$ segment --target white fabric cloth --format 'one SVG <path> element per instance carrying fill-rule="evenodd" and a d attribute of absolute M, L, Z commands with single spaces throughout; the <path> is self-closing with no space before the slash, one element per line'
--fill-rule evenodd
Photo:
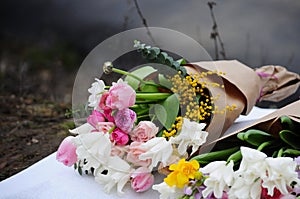
<path fill-rule="evenodd" d="M 108 194 L 104 193 L 102 185 L 95 182 L 93 177 L 85 175 L 81 176 L 72 168 L 64 166 L 64 165 L 56 161 L 55 156 L 55 152 L 30 167 L 15 175 L 5 180 L 0 182 L 0 199 L 41 199 L 39 198 L 48 199 L 79 199 L 86 198 L 91 199 L 98 198 L 102 199 L 109 198 L 119 198 L 119 196 L 115 193 Z M 263 109 L 255 107 L 248 116 L 240 116 L 233 125 L 226 133 L 232 132 L 236 129 L 244 126 L 274 111 L 276 109 Z M 144 199 L 151 198 L 151 199 L 160 197 L 157 191 L 152 190 L 142 193 L 136 193 L 132 191 L 129 184 L 125 188 L 125 194 L 122 198 L 127 199 L 140 197 Z M 157 175 L 155 176 L 156 180 L 156 184 L 161 182 L 164 177 Z"/>

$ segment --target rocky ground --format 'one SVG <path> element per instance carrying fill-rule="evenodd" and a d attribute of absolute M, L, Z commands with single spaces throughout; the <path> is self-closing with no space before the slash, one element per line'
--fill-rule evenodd
<path fill-rule="evenodd" d="M 70 105 L 61 103 L 57 103 L 33 96 L 19 97 L 12 95 L 2 95 L 0 98 L 0 169 L 0 181 L 5 179 L 26 168 L 52 153 L 56 151 L 62 139 L 68 135 L 68 129 L 74 127 L 73 120 L 65 115 L 66 111 L 70 108 Z"/>

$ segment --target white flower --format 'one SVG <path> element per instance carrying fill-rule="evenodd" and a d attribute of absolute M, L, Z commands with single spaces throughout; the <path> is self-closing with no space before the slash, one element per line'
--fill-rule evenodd
<path fill-rule="evenodd" d="M 254 180 L 256 179 L 246 180 L 247 176 L 236 176 L 234 183 L 228 193 L 229 198 L 232 199 L 237 199 L 235 198 L 244 199 L 260 199 L 261 193 L 261 180 L 258 179 Z"/>
<path fill-rule="evenodd" d="M 100 184 L 104 185 L 104 191 L 109 194 L 113 187 L 117 187 L 117 192 L 120 196 L 124 194 L 123 189 L 126 184 L 130 179 L 131 170 L 132 170 L 129 164 L 118 156 L 110 156 L 107 163 L 103 168 L 96 170 L 95 177 L 96 182 Z M 107 173 L 105 174 L 102 173 L 103 170 L 107 170 Z"/>
<path fill-rule="evenodd" d="M 203 144 L 206 142 L 206 139 L 208 135 L 208 132 L 204 131 L 202 131 L 206 124 L 202 123 L 192 122 L 185 118 L 184 119 L 182 127 L 182 128 L 179 135 L 175 137 L 171 137 L 170 141 L 175 144 L 179 144 L 178 148 L 178 152 L 182 155 L 186 153 L 186 151 L 189 146 L 193 146 L 192 149 L 192 154 Z"/>
<path fill-rule="evenodd" d="M 91 131 L 94 130 L 93 126 L 92 126 L 88 123 L 86 123 L 74 129 L 68 131 L 73 134 L 77 134 L 81 135 L 79 134 L 85 134 L 93 132 Z"/>
<path fill-rule="evenodd" d="M 298 174 L 296 171 L 297 163 L 293 161 L 293 159 L 288 157 L 284 157 L 274 158 L 268 157 L 270 158 L 266 158 L 267 172 L 268 175 L 263 178 L 263 181 L 262 186 L 268 189 L 268 195 L 273 196 L 275 187 L 284 195 L 288 194 L 288 192 L 287 187 L 294 181 L 298 183 L 296 184 L 300 183 L 300 181 L 298 178 Z"/>
<path fill-rule="evenodd" d="M 160 194 L 160 199 L 176 199 L 180 196 L 184 195 L 183 189 L 180 189 L 175 186 L 173 186 L 171 187 L 164 182 L 162 182 L 162 183 L 154 185 L 152 187 L 153 190 L 157 190 Z"/>
<path fill-rule="evenodd" d="M 242 159 L 240 167 L 234 174 L 234 182 L 231 188 L 228 193 L 230 198 L 240 198 L 245 199 L 243 198 L 259 199 L 261 194 L 261 182 L 263 181 L 260 179 L 266 175 L 266 165 L 265 160 L 267 155 L 257 150 L 245 147 L 241 147 Z"/>
<path fill-rule="evenodd" d="M 103 165 L 107 164 L 109 155 L 107 155 L 111 153 L 111 143 L 109 139 L 109 134 L 105 134 L 102 132 L 98 132 L 96 133 L 92 133 L 82 134 L 77 136 L 73 139 L 75 144 L 77 148 L 76 151 L 79 160 L 87 160 L 87 164 L 83 164 L 83 169 L 88 170 L 92 168 L 96 169 L 102 166 Z"/>
<path fill-rule="evenodd" d="M 103 81 L 104 80 L 100 80 L 96 78 L 95 77 L 96 82 L 92 83 L 91 87 L 88 90 L 89 94 L 90 92 L 91 94 L 88 99 L 89 104 L 87 105 L 94 108 L 95 109 L 96 109 L 100 101 L 102 94 L 105 89 L 105 85 Z"/>
<path fill-rule="evenodd" d="M 236 172 L 239 173 L 246 173 L 244 172 L 257 173 L 254 175 L 262 177 L 266 175 L 266 165 L 265 160 L 267 157 L 268 156 L 264 153 L 254 149 L 246 147 L 241 147 L 242 160 L 238 171 Z"/>
<path fill-rule="evenodd" d="M 223 194 L 223 191 L 227 191 L 232 184 L 233 182 L 234 173 L 233 168 L 233 161 L 231 161 L 227 166 L 225 161 L 216 161 L 210 163 L 203 168 L 200 169 L 201 172 L 205 174 L 209 174 L 209 177 L 204 181 L 204 185 L 206 186 L 202 193 L 205 198 L 212 192 L 213 192 L 215 197 L 217 198 L 221 198 Z"/>
<path fill-rule="evenodd" d="M 140 148 L 145 150 L 146 152 L 140 155 L 139 158 L 141 160 L 151 159 L 152 161 L 150 165 L 149 164 L 149 169 L 152 170 L 152 168 L 156 166 L 158 162 L 162 162 L 164 167 L 165 166 L 166 166 L 168 159 L 170 158 L 173 151 L 173 150 L 172 146 L 170 142 L 166 141 L 166 139 L 162 137 L 156 137 L 154 138 L 149 140 L 141 145 Z"/>

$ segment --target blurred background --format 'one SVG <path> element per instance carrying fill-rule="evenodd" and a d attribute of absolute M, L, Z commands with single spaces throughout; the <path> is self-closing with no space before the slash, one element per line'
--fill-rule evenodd
<path fill-rule="evenodd" d="M 300 73 L 300 22 L 300 1 L 296 0 L 242 0 L 238 1 L 230 0 L 214 1 L 215 5 L 208 6 L 208 1 L 200 0 L 154 0 L 150 1 L 142 0 L 48 0 L 1 0 L 0 5 L 0 131 L 1 160 L 0 169 L 10 168 L 7 173 L 1 174 L 0 180 L 27 166 L 24 162 L 31 164 L 41 157 L 54 151 L 62 138 L 67 135 L 66 130 L 72 126 L 72 120 L 65 118 L 65 112 L 70 106 L 73 83 L 78 69 L 87 54 L 102 41 L 115 34 L 129 29 L 147 26 L 169 28 L 183 33 L 195 39 L 206 49 L 213 59 L 223 59 L 225 54 L 227 59 L 237 59 L 249 66 L 254 68 L 269 64 L 285 66 L 290 71 Z M 299 91 L 287 101 L 277 104 L 280 106 L 299 98 Z M 217 50 L 222 52 L 215 54 L 215 42 L 220 38 L 216 36 L 220 36 L 223 47 L 219 45 Z M 276 106 L 273 104 L 262 104 L 266 106 Z M 22 150 L 22 154 L 15 151 Z"/>
<path fill-rule="evenodd" d="M 211 37 L 213 23 L 209 7 L 207 6 L 208 1 L 198 0 L 181 1 L 167 0 L 162 1 L 156 0 L 151 1 L 141 0 L 137 1 L 133 0 L 88 0 L 84 1 L 76 0 L 46 0 L 42 1 L 34 0 L 21 1 L 17 0 L 2 0 L 0 8 L 1 15 L 0 22 L 1 26 L 0 37 L 0 61 L 1 93 L 12 93 L 16 95 L 23 95 L 34 93 L 53 100 L 63 102 L 70 102 L 72 85 L 76 72 L 84 58 L 94 47 L 107 38 L 122 31 L 144 26 L 143 18 L 148 26 L 164 27 L 179 31 L 195 39 L 215 58 L 214 50 L 214 42 Z M 259 0 L 245 1 L 224 0 L 215 2 L 214 11 L 219 33 L 223 41 L 227 59 L 237 59 L 252 67 L 257 67 L 269 64 L 286 66 L 290 71 L 300 72 L 299 64 L 300 60 L 300 40 L 299 36 L 300 30 L 300 2 L 296 0 L 283 1 L 279 0 Z M 137 8 L 135 2 L 138 2 L 139 10 Z"/>

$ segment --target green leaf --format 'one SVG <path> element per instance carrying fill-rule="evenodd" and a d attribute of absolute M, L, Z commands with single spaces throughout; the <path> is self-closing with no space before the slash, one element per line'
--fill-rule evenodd
<path fill-rule="evenodd" d="M 178 116 L 179 108 L 179 102 L 178 98 L 176 94 L 174 94 L 170 96 L 162 103 L 162 105 L 165 109 L 167 114 L 167 118 L 165 123 L 162 123 L 166 129 L 171 128 L 172 124 L 174 124 L 177 116 Z"/>
<path fill-rule="evenodd" d="M 172 87 L 172 83 L 166 78 L 165 77 L 163 74 L 159 74 L 158 77 L 160 85 L 161 85 L 166 88 L 170 88 L 169 89 Z"/>
<path fill-rule="evenodd" d="M 300 141 L 299 143 L 300 136 L 293 132 L 289 130 L 283 130 L 279 132 L 279 135 L 282 140 L 287 144 L 291 146 L 296 149 L 300 149 Z"/>
<path fill-rule="evenodd" d="M 186 60 L 182 58 L 178 60 L 176 60 L 177 64 L 178 62 L 180 66 L 181 65 L 187 64 Z"/>
<path fill-rule="evenodd" d="M 243 139 L 250 144 L 257 147 L 261 145 L 263 143 L 271 140 L 273 136 L 263 131 L 254 129 L 249 129 L 251 130 L 246 131 L 244 135 Z"/>
<path fill-rule="evenodd" d="M 281 123 L 284 127 L 282 128 L 286 128 L 290 130 L 294 130 L 295 128 L 293 121 L 287 116 L 282 116 L 281 118 L 280 116 Z"/>
<path fill-rule="evenodd" d="M 291 149 L 287 149 L 285 150 L 284 150 L 283 154 L 285 154 L 295 156 L 300 156 L 300 151 L 299 150 Z"/>
<path fill-rule="evenodd" d="M 154 113 L 155 115 L 161 124 L 165 124 L 167 120 L 167 112 L 165 108 L 161 105 L 159 104 L 155 104 L 155 106 L 154 104 L 152 108 L 151 106 L 151 111 L 153 107 Z"/>
<path fill-rule="evenodd" d="M 147 84 L 143 84 L 141 87 L 141 91 L 143 92 L 150 93 L 154 93 L 159 92 L 158 88 L 156 86 Z M 152 80 L 151 82 L 153 82 Z"/>
<path fill-rule="evenodd" d="M 138 69 L 131 72 L 133 75 L 137 76 L 142 79 L 146 78 L 148 76 L 153 73 L 157 71 L 157 70 L 150 66 L 145 66 L 143 67 Z M 132 77 L 128 76 L 126 76 L 125 81 L 127 81 L 130 86 L 135 90 L 137 90 L 140 84 L 140 82 L 136 79 Z"/>
<path fill-rule="evenodd" d="M 232 159 L 233 162 L 237 162 L 241 160 L 242 159 L 242 155 L 240 150 L 238 150 L 238 151 L 230 155 L 227 160 L 228 164 Z"/>
<path fill-rule="evenodd" d="M 174 124 L 179 111 L 179 101 L 176 95 L 177 94 L 172 94 L 172 95 L 168 97 L 165 101 L 162 102 L 162 104 L 158 104 L 154 105 L 154 113 L 157 118 L 162 125 L 167 129 L 168 129 Z"/>
<path fill-rule="evenodd" d="M 241 148 L 239 147 L 234 147 L 232 148 L 226 149 L 219 151 L 210 152 L 210 153 L 201 154 L 192 158 L 191 160 L 195 160 L 199 162 L 201 164 L 207 164 L 213 161 L 220 160 L 225 160 L 231 155 L 236 152 Z"/>

